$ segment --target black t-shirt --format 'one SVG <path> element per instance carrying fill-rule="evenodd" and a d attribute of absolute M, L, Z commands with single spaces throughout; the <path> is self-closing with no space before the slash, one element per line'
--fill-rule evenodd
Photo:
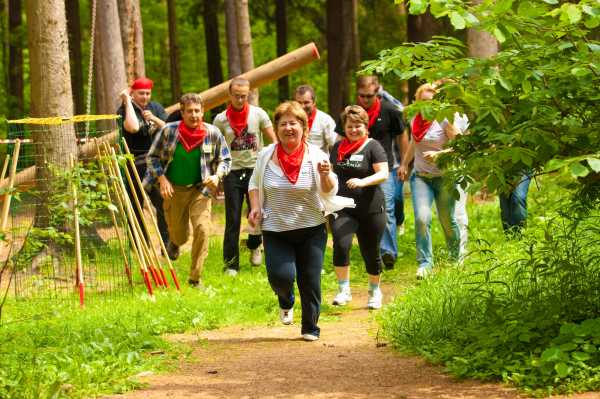
<path fill-rule="evenodd" d="M 387 155 L 388 165 L 389 169 L 392 170 L 394 161 L 393 148 L 393 144 L 397 136 L 403 133 L 405 126 L 403 121 L 402 114 L 396 107 L 384 99 L 381 99 L 381 108 L 380 113 L 375 122 L 369 130 L 369 137 L 375 139 L 381 144 Z M 344 129 L 339 121 L 336 126 L 336 132 L 345 137 Z"/>
<path fill-rule="evenodd" d="M 135 156 L 140 155 L 145 155 L 149 150 L 153 142 L 154 134 L 158 132 L 159 129 L 153 124 L 147 122 L 143 117 L 142 111 L 136 104 L 132 104 L 140 125 L 139 131 L 135 133 L 129 133 L 123 127 L 122 131 L 130 150 Z M 166 120 L 167 115 L 163 107 L 158 103 L 151 101 L 146 108 L 161 120 Z M 125 118 L 125 109 L 122 104 L 117 111 L 123 121 Z"/>
<path fill-rule="evenodd" d="M 363 178 L 371 175 L 375 173 L 373 164 L 387 162 L 387 156 L 383 148 L 379 142 L 375 140 L 369 140 L 367 144 L 359 151 L 355 152 L 339 163 L 337 162 L 338 150 L 340 142 L 335 144 L 330 154 L 330 161 L 333 166 L 333 170 L 338 176 L 339 184 L 338 195 L 346 197 L 353 198 L 356 204 L 355 211 L 360 212 L 373 213 L 377 213 L 382 211 L 384 207 L 384 196 L 380 185 L 351 189 L 346 184 L 349 179 L 354 178 Z"/>

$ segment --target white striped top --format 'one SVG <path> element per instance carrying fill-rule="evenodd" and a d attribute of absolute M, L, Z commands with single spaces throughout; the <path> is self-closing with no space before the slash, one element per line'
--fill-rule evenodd
<path fill-rule="evenodd" d="M 273 161 L 269 161 L 264 174 L 264 197 L 262 230 L 276 232 L 288 231 L 316 226 L 325 223 L 325 218 L 321 210 L 319 197 L 311 161 L 306 157 L 301 167 L 298 179 L 296 184 L 291 184 L 279 166 L 275 165 Z"/>

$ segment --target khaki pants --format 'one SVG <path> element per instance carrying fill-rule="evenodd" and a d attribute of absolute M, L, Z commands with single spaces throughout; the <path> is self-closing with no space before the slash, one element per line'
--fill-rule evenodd
<path fill-rule="evenodd" d="M 208 254 L 209 237 L 211 222 L 211 199 L 203 196 L 197 188 L 191 187 L 177 186 L 173 185 L 174 192 L 172 198 L 164 200 L 164 204 L 165 218 L 167 222 L 170 240 L 174 244 L 178 246 L 182 246 L 188 241 L 189 233 L 189 222 L 191 221 L 193 237 L 191 256 L 191 265 L 189 281 L 199 281 L 204 262 Z"/>

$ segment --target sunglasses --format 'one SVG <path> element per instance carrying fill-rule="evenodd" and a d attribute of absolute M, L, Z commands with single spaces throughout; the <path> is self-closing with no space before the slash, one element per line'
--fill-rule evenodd
<path fill-rule="evenodd" d="M 358 93 L 358 97 L 369 99 L 372 98 L 376 96 L 376 94 L 364 94 Z"/>

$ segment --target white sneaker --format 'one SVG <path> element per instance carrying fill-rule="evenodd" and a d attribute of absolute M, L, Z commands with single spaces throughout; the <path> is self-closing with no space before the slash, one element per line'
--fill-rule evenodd
<path fill-rule="evenodd" d="M 280 309 L 280 319 L 281 323 L 285 325 L 289 325 L 293 323 L 293 308 L 291 309 Z"/>
<path fill-rule="evenodd" d="M 382 301 L 383 297 L 382 293 L 380 289 L 376 289 L 375 291 L 369 291 L 368 303 L 367 305 L 368 309 L 380 309 L 382 306 Z"/>
<path fill-rule="evenodd" d="M 426 267 L 420 267 L 417 269 L 416 276 L 417 280 L 422 280 L 428 277 L 431 273 L 431 269 Z"/>
<path fill-rule="evenodd" d="M 405 228 L 404 223 L 399 226 L 398 227 L 398 235 L 404 235 L 405 233 Z"/>
<path fill-rule="evenodd" d="M 252 266 L 259 266 L 262 264 L 263 260 L 262 251 L 262 249 L 259 245 L 259 247 L 253 250 L 251 250 L 250 262 Z"/>
<path fill-rule="evenodd" d="M 303 334 L 302 337 L 305 341 L 309 341 L 311 342 L 319 340 L 319 337 L 315 335 L 306 333 L 307 334 Z"/>
<path fill-rule="evenodd" d="M 236 277 L 238 275 L 238 271 L 234 269 L 228 268 L 225 270 L 225 274 L 228 276 L 232 277 Z"/>
<path fill-rule="evenodd" d="M 351 301 L 352 299 L 351 293 L 349 289 L 345 289 L 338 292 L 333 300 L 332 304 L 334 305 L 341 306 L 345 305 Z"/>

